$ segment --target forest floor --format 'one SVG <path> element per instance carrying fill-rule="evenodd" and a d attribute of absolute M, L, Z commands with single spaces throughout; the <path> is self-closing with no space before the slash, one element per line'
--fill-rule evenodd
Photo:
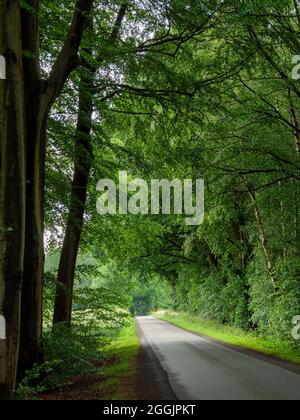
<path fill-rule="evenodd" d="M 43 394 L 41 397 L 44 400 L 131 400 L 148 400 L 175 399 L 175 398 L 155 356 L 151 354 L 148 346 L 144 344 L 144 339 L 134 322 L 131 326 L 124 328 L 118 337 L 112 342 L 107 351 L 107 360 L 103 367 L 103 371 L 101 375 L 90 375 L 82 374 L 73 379 L 71 385 L 61 389 L 63 390 Z"/>
<path fill-rule="evenodd" d="M 214 321 L 204 320 L 199 317 L 183 313 L 168 312 L 162 311 L 152 315 L 177 326 L 183 329 L 220 342 L 244 351 L 251 351 L 256 353 L 256 356 L 267 356 L 273 358 L 274 361 L 289 363 L 289 368 L 293 369 L 293 364 L 300 365 L 300 350 L 299 345 L 292 346 L 291 342 L 286 342 L 272 337 L 268 338 L 262 337 L 254 333 L 245 331 L 243 329 L 227 325 L 224 325 Z M 298 372 L 298 365 L 294 367 Z"/>

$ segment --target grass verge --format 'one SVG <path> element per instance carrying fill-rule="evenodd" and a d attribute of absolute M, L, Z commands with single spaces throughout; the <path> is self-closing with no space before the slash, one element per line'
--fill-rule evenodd
<path fill-rule="evenodd" d="M 114 361 L 111 365 L 105 367 L 103 375 L 104 375 L 104 379 L 101 385 L 101 389 L 103 396 L 102 400 L 120 400 L 125 399 L 122 390 L 121 382 L 125 375 L 134 374 L 134 361 L 138 353 L 140 345 L 134 320 L 131 323 L 128 327 L 123 328 L 118 336 L 112 342 L 107 349 L 107 354 L 108 358 Z"/>
<path fill-rule="evenodd" d="M 299 345 L 294 347 L 291 343 L 285 342 L 275 338 L 264 338 L 252 333 L 239 328 L 227 325 L 224 325 L 214 321 L 204 320 L 199 317 L 183 313 L 165 312 L 161 311 L 154 314 L 153 315 L 158 318 L 169 322 L 177 326 L 195 333 L 215 339 L 219 341 L 259 352 L 271 356 L 300 365 L 300 350 Z"/>

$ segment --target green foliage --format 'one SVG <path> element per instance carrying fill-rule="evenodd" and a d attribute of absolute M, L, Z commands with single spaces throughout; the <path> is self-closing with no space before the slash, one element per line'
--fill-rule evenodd
<path fill-rule="evenodd" d="M 52 365 L 56 360 L 60 361 L 50 374 L 55 374 L 57 383 L 68 383 L 70 379 L 79 374 L 100 372 L 104 361 L 106 358 L 105 348 L 115 336 L 121 328 L 128 324 L 130 317 L 128 309 L 128 299 L 126 295 L 114 292 L 103 287 L 91 288 L 77 288 L 74 293 L 73 317 L 72 325 L 59 324 L 52 328 L 53 305 L 53 301 L 55 290 L 55 277 L 50 274 L 46 274 L 47 281 L 44 294 L 44 321 L 45 325 L 42 344 L 46 362 Z"/>
<path fill-rule="evenodd" d="M 64 384 L 59 382 L 59 379 L 57 375 L 57 369 L 60 368 L 61 369 L 60 365 L 62 364 L 62 360 L 53 360 L 39 365 L 35 365 L 33 369 L 27 373 L 25 377 L 21 382 L 18 387 L 16 393 L 17 398 L 24 400 L 30 399 L 34 399 L 37 394 L 41 393 L 58 388 Z"/>
<path fill-rule="evenodd" d="M 121 33 L 121 42 L 109 43 L 111 25 L 118 10 L 119 2 L 103 2 L 94 11 L 95 32 L 85 38 L 98 54 L 83 57 L 98 68 L 95 78 L 94 113 L 92 136 L 94 159 L 86 205 L 85 224 L 81 239 L 80 257 L 77 262 L 73 329 L 45 333 L 52 358 L 61 358 L 63 348 L 68 356 L 67 370 L 79 365 L 91 349 L 87 359 L 95 358 L 94 349 L 106 343 L 108 332 L 123 323 L 124 308 L 135 314 L 146 314 L 158 308 L 172 308 L 198 315 L 205 319 L 255 332 L 295 346 L 290 334 L 292 317 L 300 313 L 299 279 L 300 269 L 300 242 L 299 85 L 292 78 L 292 57 L 300 53 L 298 4 L 290 0 L 241 2 L 234 1 L 172 2 L 146 0 L 142 2 L 131 2 Z M 205 178 L 205 223 L 198 227 L 187 227 L 182 216 L 137 216 L 123 215 L 100 217 L 96 211 L 96 182 L 102 178 L 118 179 L 119 170 L 127 170 L 130 176 L 146 179 Z M 74 134 L 78 104 L 79 71 L 75 71 L 53 109 L 48 129 L 49 143 L 47 163 L 46 222 L 48 247 L 57 253 L 61 245 L 70 197 L 70 177 L 74 154 Z M 44 0 L 42 9 L 44 73 L 55 58 L 66 28 L 65 17 L 70 15 L 72 8 L 70 2 L 63 2 L 63 15 L 60 9 L 61 2 Z M 45 307 L 49 327 L 51 318 L 53 291 L 50 280 Z M 76 360 L 71 358 L 72 340 L 76 349 Z M 48 20 L 47 9 L 50 5 L 52 13 Z M 58 266 L 52 260 L 52 269 Z"/>
<path fill-rule="evenodd" d="M 100 272 L 100 276 L 94 279 L 94 286 L 97 287 L 100 285 L 109 289 L 113 289 L 117 293 L 126 295 L 128 299 L 128 307 L 132 315 L 148 315 L 152 312 L 158 309 L 165 309 L 170 308 L 172 304 L 171 297 L 171 289 L 166 280 L 161 276 L 155 273 L 146 271 L 142 272 L 138 266 L 134 264 L 121 265 L 113 261 L 101 266 Z"/>
<path fill-rule="evenodd" d="M 200 273 L 189 271 L 185 269 L 180 275 L 176 287 L 176 303 L 175 308 L 180 311 L 199 315 L 202 319 L 215 320 L 221 323 L 234 325 L 243 328 L 247 328 L 250 322 L 248 308 L 247 296 L 243 282 L 240 278 L 231 274 L 226 278 L 225 274 L 216 271 Z"/>
<path fill-rule="evenodd" d="M 132 295 L 132 305 L 130 309 L 131 313 L 135 316 L 145 316 L 150 314 L 150 313 L 159 309 L 166 309 L 171 307 L 170 292 L 168 285 L 160 278 L 150 281 L 137 283 L 131 293 Z"/>
<path fill-rule="evenodd" d="M 259 332 L 265 336 L 271 336 L 283 339 L 293 345 L 296 345 L 291 336 L 292 320 L 294 316 L 300 312 L 300 304 L 299 283 L 298 279 L 299 275 L 299 258 L 291 258 L 287 259 L 279 259 L 276 266 L 276 272 L 279 279 L 278 289 L 275 293 L 265 273 L 259 272 L 259 267 L 251 267 L 251 277 L 252 281 L 250 294 L 251 300 L 252 321 L 257 325 Z"/>

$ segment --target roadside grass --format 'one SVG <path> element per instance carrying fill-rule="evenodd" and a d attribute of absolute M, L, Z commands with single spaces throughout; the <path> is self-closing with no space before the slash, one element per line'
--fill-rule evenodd
<path fill-rule="evenodd" d="M 112 364 L 104 368 L 103 376 L 104 378 L 100 386 L 103 395 L 102 400 L 120 400 L 124 399 L 124 395 L 122 395 L 122 391 L 121 382 L 125 375 L 134 374 L 134 361 L 138 353 L 140 346 L 139 340 L 137 334 L 135 321 L 133 319 L 129 326 L 123 328 L 117 337 L 112 342 L 107 349 L 107 354 L 108 360 L 113 360 Z"/>
<path fill-rule="evenodd" d="M 275 338 L 267 338 L 261 337 L 254 333 L 248 332 L 240 328 L 227 325 L 224 325 L 214 321 L 204 320 L 197 316 L 190 315 L 185 313 L 180 313 L 160 311 L 152 315 L 162 320 L 167 321 L 177 326 L 195 333 L 215 339 L 221 342 L 260 352 L 260 353 L 282 359 L 296 364 L 300 364 L 300 348 L 299 344 L 294 346 L 288 342 L 284 342 Z"/>

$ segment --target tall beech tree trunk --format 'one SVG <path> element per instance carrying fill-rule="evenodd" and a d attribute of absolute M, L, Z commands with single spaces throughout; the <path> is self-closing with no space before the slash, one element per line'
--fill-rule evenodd
<path fill-rule="evenodd" d="M 22 295 L 22 313 L 19 367 L 18 373 L 21 380 L 26 371 L 32 368 L 33 364 L 40 361 L 40 341 L 42 329 L 42 294 L 44 263 L 43 238 L 44 177 L 46 138 L 46 117 L 39 115 L 38 108 L 42 104 L 37 104 L 36 113 L 37 118 L 33 121 L 27 119 L 26 133 L 27 137 L 26 153 L 27 159 L 26 184 L 26 234 L 24 260 L 24 273 Z"/>
<path fill-rule="evenodd" d="M 26 124 L 26 210 L 24 268 L 24 273 L 22 293 L 20 352 L 18 371 L 19 380 L 39 359 L 39 347 L 42 325 L 42 289 L 43 267 L 43 192 L 44 178 L 43 174 L 45 162 L 46 134 L 46 126 L 48 115 L 48 103 L 41 89 L 42 85 L 40 71 L 40 64 L 38 59 L 27 58 L 23 57 Z M 22 44 L 23 50 L 31 52 L 35 57 L 39 57 L 39 31 L 38 27 L 39 1 L 33 0 L 31 6 L 35 9 L 36 13 L 26 10 L 22 10 Z"/>
<path fill-rule="evenodd" d="M 81 63 L 78 53 L 81 42 L 89 17 L 92 6 L 94 0 L 76 0 L 74 16 L 61 51 L 50 73 L 48 80 L 42 80 L 40 74 L 39 49 L 39 0 L 26 0 L 35 11 L 27 9 L 22 10 L 22 35 L 23 49 L 30 53 L 24 57 L 24 74 L 26 114 L 26 156 L 27 160 L 26 173 L 26 235 L 24 261 L 24 274 L 22 296 L 22 312 L 20 352 L 18 374 L 20 380 L 24 375 L 26 370 L 31 369 L 34 364 L 40 360 L 40 342 L 42 327 L 42 297 L 44 262 L 43 231 L 44 193 L 46 142 L 46 133 L 48 116 L 54 102 L 60 93 L 69 75 Z"/>
<path fill-rule="evenodd" d="M 63 322 L 66 323 L 71 323 L 72 307 L 72 300 L 75 270 L 84 218 L 88 184 L 92 161 L 92 151 L 91 138 L 92 116 L 93 109 L 92 100 L 92 76 L 88 75 L 86 70 L 81 76 L 79 100 L 79 106 L 77 126 L 75 137 L 75 154 L 74 173 L 71 194 L 71 200 L 63 245 L 60 260 L 57 281 L 54 315 L 54 324 Z"/>
<path fill-rule="evenodd" d="M 73 18 L 63 46 L 55 62 L 47 80 L 42 80 L 40 74 L 39 49 L 39 0 L 26 0 L 28 7 L 22 8 L 17 0 L 0 1 L 0 54 L 5 56 L 7 64 L 7 81 L 0 81 L 1 115 L 1 181 L 0 216 L 0 315 L 5 316 L 7 325 L 7 338 L 0 341 L 0 397 L 11 395 L 16 384 L 17 366 L 19 362 L 18 377 L 22 378 L 26 369 L 30 369 L 38 360 L 41 330 L 43 267 L 43 233 L 44 181 L 47 120 L 52 104 L 60 93 L 71 71 L 81 63 L 78 56 L 78 52 L 94 0 L 76 0 Z M 22 50 L 28 53 L 22 57 Z"/>
<path fill-rule="evenodd" d="M 25 124 L 23 79 L 20 8 L 17 0 L 13 0 L 0 3 L 0 54 L 5 56 L 7 67 L 6 71 L 7 81 L 0 80 L 0 106 L 1 112 L 0 129 L 1 151 L 1 183 L 0 216 L 0 315 L 6 318 L 6 340 L 0 340 L 0 398 L 9 398 L 12 394 L 16 384 L 17 366 L 19 350 L 19 345 L 21 306 L 21 292 L 23 276 L 23 265 L 25 237 Z"/>
<path fill-rule="evenodd" d="M 74 171 L 71 194 L 71 200 L 65 234 L 58 271 L 53 324 L 63 323 L 70 324 L 72 316 L 72 308 L 74 281 L 77 258 L 84 219 L 84 213 L 86 204 L 87 190 L 92 161 L 91 128 L 92 124 L 93 100 L 93 82 L 95 69 L 87 69 L 82 74 L 80 85 L 78 118 L 75 139 L 75 156 Z M 111 32 L 110 41 L 113 44 L 117 41 L 123 20 L 125 16 L 128 6 L 126 2 L 121 5 Z M 85 52 L 91 55 L 93 49 L 91 48 Z M 97 61 L 101 62 L 101 56 L 99 56 Z M 92 28 L 92 21 L 90 25 Z"/>

